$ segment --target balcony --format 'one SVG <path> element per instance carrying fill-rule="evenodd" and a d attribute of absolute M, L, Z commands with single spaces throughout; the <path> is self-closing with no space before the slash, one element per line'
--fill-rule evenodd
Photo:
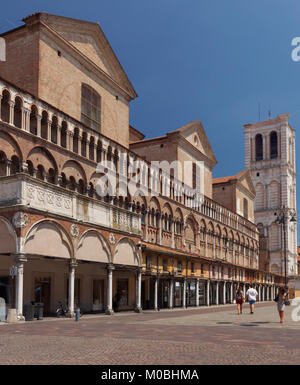
<path fill-rule="evenodd" d="M 102 201 L 99 201 L 80 194 L 29 176 L 25 174 L 17 174 L 13 176 L 0 177 L 0 208 L 6 208 L 11 206 L 24 207 L 37 210 L 45 214 L 50 213 L 69 219 L 76 220 L 83 223 L 102 226 L 130 233 L 137 235 L 141 235 L 141 219 L 140 215 L 111 205 Z"/>

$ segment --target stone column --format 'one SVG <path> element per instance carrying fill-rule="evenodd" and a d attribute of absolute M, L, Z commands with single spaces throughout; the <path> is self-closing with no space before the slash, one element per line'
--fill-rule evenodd
<path fill-rule="evenodd" d="M 216 284 L 216 305 L 219 305 L 219 281 L 217 281 Z"/>
<path fill-rule="evenodd" d="M 15 102 L 11 100 L 9 102 L 9 124 L 14 125 L 14 110 Z"/>
<path fill-rule="evenodd" d="M 169 308 L 172 309 L 173 307 L 173 301 L 174 285 L 174 281 L 171 277 L 170 281 L 169 292 Z"/>
<path fill-rule="evenodd" d="M 269 286 L 266 286 L 267 302 L 268 300 L 269 302 Z"/>
<path fill-rule="evenodd" d="M 75 268 L 77 265 L 75 261 L 73 261 L 70 263 L 69 270 L 69 284 L 68 303 L 69 307 L 68 310 L 69 316 L 72 317 L 74 316 L 74 305 L 75 285 Z"/>
<path fill-rule="evenodd" d="M 196 307 L 200 306 L 199 305 L 199 279 L 197 279 L 196 282 Z"/>
<path fill-rule="evenodd" d="M 231 282 L 230 293 L 230 303 L 233 303 L 234 300 L 233 295 L 233 282 Z"/>
<path fill-rule="evenodd" d="M 6 166 L 6 176 L 10 176 L 11 172 L 11 167 L 12 161 L 7 159 L 6 160 L 5 162 Z"/>
<path fill-rule="evenodd" d="M 36 116 L 37 122 L 37 136 L 40 137 L 41 137 L 41 124 L 42 116 L 38 115 Z"/>
<path fill-rule="evenodd" d="M 108 275 L 107 278 L 107 303 L 106 314 L 109 315 L 113 314 L 113 306 L 112 308 L 113 300 L 113 274 L 114 266 L 111 264 L 107 266 Z"/>
<path fill-rule="evenodd" d="M 141 304 L 141 289 L 142 273 L 142 269 L 139 267 L 137 271 L 136 282 L 136 305 L 135 312 L 139 313 L 142 311 Z"/>
<path fill-rule="evenodd" d="M 144 238 L 144 239 L 147 243 L 148 239 L 148 229 L 149 213 L 149 209 L 146 209 L 144 215 L 145 220 L 144 221 L 144 233 L 145 231 Z"/>
<path fill-rule="evenodd" d="M 159 279 L 157 275 L 155 278 L 154 296 L 154 310 L 158 310 L 158 289 Z"/>
<path fill-rule="evenodd" d="M 223 285 L 223 304 L 226 304 L 226 283 L 224 280 Z"/>
<path fill-rule="evenodd" d="M 259 302 L 260 300 L 261 302 L 261 285 L 258 286 Z"/>
<path fill-rule="evenodd" d="M 265 299 L 265 289 L 263 284 L 262 289 L 262 301 L 266 300 Z"/>
<path fill-rule="evenodd" d="M 172 217 L 171 224 L 171 248 L 175 248 L 175 222 L 173 218 Z"/>
<path fill-rule="evenodd" d="M 162 224 L 161 215 L 159 214 L 156 215 L 157 226 L 157 230 L 158 244 L 162 244 Z"/>
<path fill-rule="evenodd" d="M 16 279 L 16 296 L 15 300 L 16 306 L 16 311 L 18 318 L 22 320 L 24 319 L 23 314 L 23 290 L 24 284 L 23 280 L 24 270 L 24 264 L 27 260 L 25 256 L 21 255 L 20 255 L 15 258 L 17 270 Z"/>
<path fill-rule="evenodd" d="M 206 293 L 206 305 L 209 306 L 210 306 L 210 282 L 211 281 L 207 280 Z"/>
<path fill-rule="evenodd" d="M 183 308 L 184 308 L 188 307 L 186 305 L 186 287 L 187 283 L 186 278 L 184 278 L 183 285 Z"/>
<path fill-rule="evenodd" d="M 50 119 L 48 119 L 47 122 L 47 140 L 51 142 L 51 127 L 52 123 Z"/>

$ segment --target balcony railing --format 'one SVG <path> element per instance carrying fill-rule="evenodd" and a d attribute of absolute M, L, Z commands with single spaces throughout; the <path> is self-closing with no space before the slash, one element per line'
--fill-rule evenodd
<path fill-rule="evenodd" d="M 0 177 L 0 208 L 11 206 L 17 206 L 35 209 L 45 213 L 51 212 L 51 213 L 84 223 L 98 225 L 139 235 L 141 234 L 141 217 L 140 215 L 121 208 L 116 207 L 107 203 L 90 198 L 80 194 L 40 180 L 29 176 L 25 174 L 17 174 L 17 175 L 5 177 Z"/>

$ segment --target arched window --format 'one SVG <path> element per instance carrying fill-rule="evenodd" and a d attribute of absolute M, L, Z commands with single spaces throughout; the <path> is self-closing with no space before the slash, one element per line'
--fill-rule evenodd
<path fill-rule="evenodd" d="M 6 156 L 4 152 L 0 151 L 0 176 L 6 176 L 6 164 L 7 160 Z"/>
<path fill-rule="evenodd" d="M 84 157 L 86 157 L 86 153 L 87 141 L 87 135 L 85 132 L 82 134 L 81 145 L 81 155 Z"/>
<path fill-rule="evenodd" d="M 73 142 L 73 152 L 78 153 L 78 149 L 79 135 L 79 129 L 77 128 L 74 129 Z"/>
<path fill-rule="evenodd" d="M 255 145 L 256 157 L 256 161 L 262 160 L 263 158 L 263 139 L 261 134 L 257 134 L 255 138 Z"/>
<path fill-rule="evenodd" d="M 5 122 L 9 123 L 10 113 L 10 107 L 9 103 L 11 99 L 10 94 L 7 90 L 4 90 L 2 95 L 1 104 L 1 119 Z"/>
<path fill-rule="evenodd" d="M 67 124 L 64 120 L 62 123 L 61 130 L 61 146 L 65 148 L 67 147 Z"/>
<path fill-rule="evenodd" d="M 20 172 L 20 162 L 18 157 L 14 155 L 13 157 L 12 155 L 11 162 L 11 175 L 13 175 L 19 172 Z"/>
<path fill-rule="evenodd" d="M 86 84 L 82 84 L 81 101 L 81 121 L 89 127 L 96 130 L 100 131 L 101 125 L 101 98 L 99 94 L 91 87 Z"/>
<path fill-rule="evenodd" d="M 41 137 L 44 139 L 48 139 L 48 113 L 45 111 L 42 112 L 41 127 Z"/>
<path fill-rule="evenodd" d="M 37 135 L 37 115 L 38 113 L 36 105 L 31 107 L 30 120 L 30 133 Z"/>
<path fill-rule="evenodd" d="M 57 133 L 58 125 L 58 121 L 56 116 L 53 116 L 52 120 L 51 129 L 51 142 L 55 143 L 56 145 L 57 141 Z"/>
<path fill-rule="evenodd" d="M 278 141 L 277 134 L 276 132 L 272 132 L 270 135 L 270 158 L 272 159 L 277 158 L 278 154 Z"/>
<path fill-rule="evenodd" d="M 243 201 L 243 210 L 244 216 L 247 220 L 248 218 L 248 202 L 246 198 L 244 198 Z"/>
<path fill-rule="evenodd" d="M 21 98 L 17 97 L 15 98 L 14 113 L 14 125 L 19 128 L 22 128 L 22 102 Z"/>
<path fill-rule="evenodd" d="M 90 139 L 89 148 L 89 158 L 90 160 L 94 160 L 94 153 L 95 143 L 93 135 Z"/>

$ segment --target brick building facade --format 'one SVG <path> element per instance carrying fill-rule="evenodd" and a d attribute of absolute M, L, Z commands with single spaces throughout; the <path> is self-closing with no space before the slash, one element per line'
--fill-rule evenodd
<path fill-rule="evenodd" d="M 217 161 L 199 120 L 156 139 L 144 139 L 144 135 L 129 125 L 129 104 L 137 95 L 98 24 L 40 13 L 24 18 L 25 25 L 1 35 L 5 40 L 7 48 L 7 61 L 0 63 L 0 269 L 1 295 L 10 307 L 16 306 L 18 315 L 22 316 L 24 303 L 31 301 L 44 302 L 46 314 L 54 314 L 58 301 L 65 301 L 72 316 L 76 305 L 86 312 L 101 311 L 111 314 L 116 306 L 121 310 L 182 306 L 195 306 L 233 302 L 235 287 L 240 284 L 245 288 L 253 281 L 257 285 L 261 299 L 270 299 L 280 281 L 280 276 L 259 270 L 258 232 L 253 220 L 253 190 L 241 180 L 240 192 L 248 198 L 248 212 L 227 208 L 213 199 L 212 170 Z M 155 160 L 177 161 L 190 166 L 180 176 L 165 173 L 149 164 Z M 202 195 L 195 194 L 195 162 L 202 162 Z M 9 277 L 9 269 L 16 265 L 16 278 Z M 105 192 L 109 186 L 115 191 L 112 195 Z"/>

